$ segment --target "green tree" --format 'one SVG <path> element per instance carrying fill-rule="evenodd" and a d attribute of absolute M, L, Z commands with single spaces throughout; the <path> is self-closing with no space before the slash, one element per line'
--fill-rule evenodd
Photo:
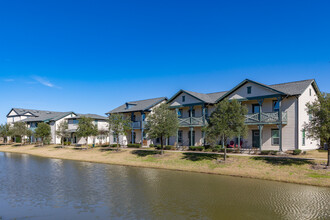
<path fill-rule="evenodd" d="M 68 122 L 63 120 L 59 125 L 56 131 L 56 135 L 61 139 L 61 144 L 63 147 L 64 143 L 64 139 L 70 137 L 70 133 L 67 131 L 68 127 Z"/>
<path fill-rule="evenodd" d="M 128 118 L 124 118 L 126 117 L 122 114 L 117 114 L 117 113 L 115 114 L 110 114 L 108 118 L 108 124 L 109 140 L 110 140 L 110 136 L 111 132 L 116 136 L 117 144 L 117 151 L 119 151 L 119 136 L 122 135 L 126 135 L 127 133 L 131 128 L 131 120 Z M 109 145 L 110 145 L 110 141 L 109 141 Z"/>
<path fill-rule="evenodd" d="M 12 128 L 11 129 L 11 134 L 15 136 L 19 136 L 21 139 L 21 145 L 23 145 L 24 141 L 24 136 L 26 136 L 28 132 L 28 128 L 26 124 L 27 123 L 21 122 L 15 122 Z"/>
<path fill-rule="evenodd" d="M 42 142 L 42 146 L 43 145 L 50 141 L 51 134 L 51 130 L 50 125 L 43 122 L 41 124 L 40 122 L 35 130 L 35 135 L 37 138 L 41 138 Z"/>
<path fill-rule="evenodd" d="M 246 136 L 247 131 L 247 127 L 244 122 L 245 120 L 245 116 L 248 110 L 245 106 L 243 106 L 236 100 L 229 101 L 227 98 L 216 105 L 216 109 L 212 112 L 208 126 L 205 128 L 206 134 L 206 140 L 213 145 L 216 144 L 220 139 L 224 150 L 224 160 L 226 160 L 226 154 L 227 152 L 225 143 L 227 142 L 228 138 L 232 138 L 236 136 L 240 136 L 242 137 Z"/>
<path fill-rule="evenodd" d="M 86 139 L 86 145 L 88 148 L 88 137 L 93 136 L 97 136 L 98 132 L 98 130 L 97 125 L 93 124 L 93 119 L 88 117 L 84 117 L 84 116 L 80 118 L 79 119 L 78 126 L 76 134 L 78 138 L 82 137 Z"/>
<path fill-rule="evenodd" d="M 8 138 L 11 134 L 10 125 L 8 124 L 1 124 L 0 127 L 0 138 L 1 136 L 4 140 L 4 144 L 7 144 L 8 142 Z"/>
<path fill-rule="evenodd" d="M 306 132 L 306 137 L 321 140 L 321 142 L 323 142 L 327 143 L 328 147 L 328 157 L 327 166 L 330 166 L 330 111 L 330 94 L 322 93 L 324 94 L 320 94 L 318 99 L 311 103 L 307 103 L 306 105 L 307 109 L 307 113 L 311 115 L 312 116 L 309 122 L 304 124 L 304 128 Z"/>
<path fill-rule="evenodd" d="M 169 109 L 168 105 L 166 104 L 161 104 L 160 106 L 156 107 L 153 111 L 153 113 L 149 114 L 146 119 L 146 125 L 145 127 L 148 137 L 153 138 L 160 138 L 161 144 L 161 154 L 163 154 L 163 140 L 164 138 L 168 138 L 176 135 L 177 130 L 179 126 L 179 122 L 178 117 L 175 111 Z"/>
<path fill-rule="evenodd" d="M 26 135 L 27 136 L 30 143 L 31 143 L 31 136 L 34 134 L 32 130 L 30 129 L 28 129 Z"/>

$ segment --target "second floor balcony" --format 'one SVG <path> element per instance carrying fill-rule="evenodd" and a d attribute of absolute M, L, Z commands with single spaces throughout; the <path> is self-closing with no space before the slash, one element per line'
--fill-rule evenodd
<path fill-rule="evenodd" d="M 179 126 L 182 127 L 192 127 L 205 126 L 207 124 L 207 120 L 205 118 L 205 121 L 203 116 L 199 116 L 201 117 L 190 117 L 182 118 L 178 118 L 179 120 Z"/>
<path fill-rule="evenodd" d="M 282 123 L 283 124 L 287 124 L 287 112 L 283 111 L 282 114 L 282 120 L 279 120 L 280 115 L 279 112 L 271 112 L 253 113 L 245 115 L 245 123 L 249 125 L 264 124 L 278 124 Z"/>

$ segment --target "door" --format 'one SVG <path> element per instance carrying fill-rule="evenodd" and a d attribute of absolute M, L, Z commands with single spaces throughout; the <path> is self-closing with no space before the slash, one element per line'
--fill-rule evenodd
<path fill-rule="evenodd" d="M 252 107 L 252 113 L 259 113 L 260 111 L 260 109 L 259 104 L 253 104 Z"/>
<path fill-rule="evenodd" d="M 189 146 L 193 146 L 195 145 L 195 131 L 192 131 L 192 145 L 191 144 L 191 131 L 188 132 Z"/>
<path fill-rule="evenodd" d="M 255 148 L 260 148 L 260 134 L 259 130 L 253 130 L 252 133 L 252 147 Z"/>

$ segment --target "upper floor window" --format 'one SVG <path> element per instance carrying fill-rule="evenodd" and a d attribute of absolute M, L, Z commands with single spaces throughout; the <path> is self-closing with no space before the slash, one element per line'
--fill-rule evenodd
<path fill-rule="evenodd" d="M 279 110 L 279 102 L 276 100 L 274 100 L 273 103 L 273 112 L 278 112 Z"/>
<path fill-rule="evenodd" d="M 309 89 L 309 95 L 312 96 L 312 91 L 313 90 Z"/>
<path fill-rule="evenodd" d="M 189 112 L 189 117 L 195 117 L 195 109 L 190 109 Z"/>
<path fill-rule="evenodd" d="M 252 88 L 253 87 L 249 86 L 247 88 L 247 94 L 251 94 Z"/>
<path fill-rule="evenodd" d="M 131 121 L 133 121 L 134 123 L 135 119 L 135 114 L 132 114 L 131 117 Z"/>
<path fill-rule="evenodd" d="M 180 108 L 178 111 L 178 117 L 181 118 L 182 116 L 182 110 Z"/>
<path fill-rule="evenodd" d="M 182 96 L 182 102 L 185 102 L 185 96 Z"/>
<path fill-rule="evenodd" d="M 253 104 L 252 107 L 252 113 L 259 113 L 260 111 L 260 109 L 259 104 Z"/>
<path fill-rule="evenodd" d="M 78 124 L 79 121 L 77 119 L 73 119 L 72 122 L 74 124 Z"/>
<path fill-rule="evenodd" d="M 205 116 L 207 119 L 208 115 L 208 108 L 206 108 L 204 109 L 205 113 Z"/>

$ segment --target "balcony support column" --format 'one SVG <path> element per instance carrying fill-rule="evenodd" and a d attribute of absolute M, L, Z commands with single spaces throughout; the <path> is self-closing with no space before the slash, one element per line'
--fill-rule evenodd
<path fill-rule="evenodd" d="M 189 112 L 190 120 L 190 124 L 192 124 L 192 116 L 193 118 L 192 114 L 193 110 L 193 106 L 190 106 L 190 111 L 189 109 L 190 113 Z"/>
<path fill-rule="evenodd" d="M 144 134 L 143 136 L 144 131 L 144 127 L 143 123 L 145 119 L 145 113 L 143 112 L 141 112 L 141 126 L 140 124 L 141 128 L 141 147 L 143 147 L 143 146 L 144 136 L 143 138 Z"/>
<path fill-rule="evenodd" d="M 178 141 L 179 137 L 178 132 L 179 134 L 179 129 L 177 129 L 176 134 L 176 147 L 178 147 L 179 146 Z M 177 117 L 179 117 L 179 114 L 178 116 L 179 109 L 178 108 L 174 109 L 176 110 Z"/>
<path fill-rule="evenodd" d="M 260 151 L 262 151 L 262 144 L 263 146 L 262 139 L 262 135 L 263 125 L 258 125 L 259 131 L 259 139 Z"/>
<path fill-rule="evenodd" d="M 131 112 L 131 119 L 132 123 L 131 136 L 131 144 L 134 144 L 134 137 L 133 139 L 134 135 L 133 120 L 134 116 L 134 112 Z"/>
<path fill-rule="evenodd" d="M 261 119 L 262 111 L 262 106 L 264 99 L 260 99 L 258 100 L 259 108 L 259 122 L 261 122 L 261 121 L 262 117 Z"/>
<path fill-rule="evenodd" d="M 193 143 L 193 129 L 194 131 L 193 127 L 190 127 L 190 146 L 194 146 Z"/>
<path fill-rule="evenodd" d="M 278 126 L 279 132 L 279 151 L 281 152 L 283 151 L 282 144 L 282 98 L 281 96 L 277 98 L 277 100 L 279 104 L 278 120 L 278 123 L 279 121 L 277 128 Z"/>

